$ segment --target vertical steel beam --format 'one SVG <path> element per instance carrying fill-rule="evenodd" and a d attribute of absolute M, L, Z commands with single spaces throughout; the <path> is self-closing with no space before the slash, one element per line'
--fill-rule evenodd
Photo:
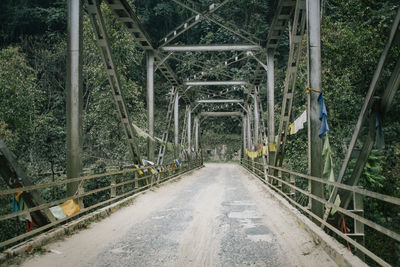
<path fill-rule="evenodd" d="M 166 145 L 168 140 L 169 132 L 170 125 L 173 117 L 173 112 L 175 99 L 175 95 L 177 90 L 174 86 L 171 90 L 170 94 L 170 98 L 169 100 L 167 113 L 166 117 L 165 126 L 164 132 L 162 136 L 162 143 L 160 144 L 158 157 L 157 160 L 157 165 L 159 165 L 163 164 L 164 157 L 166 149 Z"/>
<path fill-rule="evenodd" d="M 82 81 L 82 13 L 82 2 L 79 0 L 68 0 L 68 45 L 67 68 L 67 116 L 67 178 L 70 179 L 80 177 L 82 170 L 82 110 L 83 104 Z M 79 182 L 67 183 L 67 196 L 74 196 L 80 189 Z M 82 201 L 80 201 L 79 205 L 83 205 Z"/>
<path fill-rule="evenodd" d="M 195 151 L 197 152 L 199 148 L 199 134 L 198 136 L 199 130 L 199 118 L 196 116 L 194 120 L 195 126 Z"/>
<path fill-rule="evenodd" d="M 258 104 L 258 89 L 256 88 L 255 87 L 253 100 L 254 102 L 254 140 L 253 142 L 256 147 L 258 144 L 259 125 L 259 121 Z"/>
<path fill-rule="evenodd" d="M 251 118 L 250 107 L 247 103 L 246 110 L 247 108 L 247 113 L 246 117 L 247 121 L 246 125 L 247 131 L 247 147 L 250 151 L 252 149 L 251 126 Z"/>
<path fill-rule="evenodd" d="M 153 51 L 149 50 L 147 50 L 147 108 L 148 128 L 148 132 L 151 138 L 148 138 L 148 159 L 152 161 L 154 160 L 154 124 L 154 55 Z"/>
<path fill-rule="evenodd" d="M 188 114 L 187 112 L 187 139 L 188 149 L 188 153 L 190 156 L 191 148 L 191 110 L 190 105 L 187 110 Z"/>
<path fill-rule="evenodd" d="M 267 87 L 267 99 L 268 121 L 268 160 L 270 165 L 274 165 L 275 152 L 270 148 L 274 147 L 275 139 L 275 135 L 274 112 L 274 54 L 273 50 L 268 50 L 267 55 L 267 78 L 268 82 Z"/>
<path fill-rule="evenodd" d="M 246 116 L 242 116 L 242 133 L 243 149 L 243 158 L 246 152 L 247 147 L 246 144 L 247 144 L 246 135 L 247 120 Z"/>
<path fill-rule="evenodd" d="M 319 121 L 320 109 L 320 105 L 317 100 L 319 95 L 316 91 L 321 90 L 321 51 L 320 28 L 320 0 L 308 0 L 307 3 L 308 17 L 307 15 L 308 25 L 309 59 L 309 71 L 310 87 L 314 89 L 310 91 L 309 95 L 310 111 L 310 148 L 311 156 L 310 160 L 311 166 L 311 171 L 310 175 L 317 177 L 322 177 L 322 161 L 321 157 L 322 153 L 322 141 L 318 135 L 321 122 Z M 323 184 L 313 181 L 311 183 L 311 193 L 321 198 L 324 198 L 324 189 Z M 322 218 L 324 211 L 324 205 L 321 203 L 313 199 L 311 203 L 311 208 L 313 213 Z"/>
<path fill-rule="evenodd" d="M 174 144 L 176 148 L 176 152 L 179 153 L 179 94 L 177 91 L 175 95 L 174 110 Z"/>

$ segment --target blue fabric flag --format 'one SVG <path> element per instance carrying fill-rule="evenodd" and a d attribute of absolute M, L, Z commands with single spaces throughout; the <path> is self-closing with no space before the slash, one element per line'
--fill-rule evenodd
<path fill-rule="evenodd" d="M 321 106 L 320 115 L 319 119 L 321 120 L 321 126 L 319 132 L 319 137 L 322 139 L 329 130 L 329 127 L 327 123 L 327 112 L 326 107 L 324 101 L 323 94 L 321 93 L 318 98 L 318 102 L 319 102 Z"/>
<path fill-rule="evenodd" d="M 13 197 L 12 208 L 13 212 L 18 212 L 19 210 L 18 202 L 16 201 L 15 197 Z"/>

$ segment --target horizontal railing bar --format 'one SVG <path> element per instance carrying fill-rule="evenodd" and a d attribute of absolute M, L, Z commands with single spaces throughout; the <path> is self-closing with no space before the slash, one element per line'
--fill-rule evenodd
<path fill-rule="evenodd" d="M 269 177 L 279 181 L 286 185 L 307 196 L 314 199 L 330 208 L 333 208 L 342 213 L 356 220 L 361 222 L 366 225 L 398 241 L 400 241 L 400 235 L 395 232 L 390 230 L 363 217 L 351 212 L 324 199 L 314 195 L 309 192 L 299 188 L 280 178 L 272 175 L 266 175 Z"/>
<path fill-rule="evenodd" d="M 326 200 L 316 196 L 307 191 L 303 190 L 296 186 L 291 184 L 288 182 L 278 177 L 271 175 L 268 174 L 267 176 L 274 179 L 279 181 L 286 185 L 307 196 L 314 199 L 330 208 L 333 208 L 342 213 L 354 219 L 359 221 L 368 226 L 396 240 L 396 241 L 400 241 L 400 235 L 395 232 L 390 230 L 363 217 L 348 211 L 348 210 L 342 208 Z"/>
<path fill-rule="evenodd" d="M 31 231 L 18 236 L 7 240 L 0 243 L 0 247 L 3 247 L 21 240 L 41 232 L 54 226 L 61 223 L 71 219 L 85 212 L 100 206 L 108 203 L 122 198 L 130 194 L 134 193 L 139 192 L 144 189 L 151 187 L 154 184 L 148 184 L 139 188 L 135 188 L 121 195 L 116 196 L 104 201 L 100 202 L 88 207 L 83 208 L 78 212 L 67 217 L 45 225 Z M 110 189 L 115 187 L 119 187 L 123 185 L 150 178 L 153 175 L 149 175 L 135 179 L 127 181 L 117 184 L 97 189 L 87 192 L 70 197 L 63 199 L 64 200 L 74 199 L 78 198 L 98 192 Z M 44 208 L 50 205 L 55 202 L 61 203 L 62 200 L 59 200 L 48 203 L 23 211 L 22 214 L 30 211 L 39 210 L 41 206 Z M 195 168 L 199 166 L 195 166 L 188 170 L 175 169 L 180 171 L 169 176 L 161 181 L 162 182 L 172 178 Z M 109 175 L 103 175 L 106 176 L 111 176 Z M 169 171 L 174 171 L 173 169 Z"/>
<path fill-rule="evenodd" d="M 126 170 L 107 173 L 99 174 L 74 178 L 61 181 L 59 181 L 43 184 L 28 186 L 21 187 L 0 191 L 0 196 L 19 192 L 24 191 L 29 191 L 37 189 L 45 188 L 50 187 L 66 184 L 74 182 L 79 182 L 79 181 L 95 179 L 95 178 L 99 178 L 107 176 L 111 176 L 128 173 L 135 172 L 135 168 L 130 170 Z"/>
<path fill-rule="evenodd" d="M 0 191 L 0 196 L 19 192 L 24 191 L 29 191 L 37 189 L 45 188 L 50 187 L 66 184 L 74 182 L 77 182 L 85 180 L 89 180 L 97 178 L 101 178 L 101 177 L 118 175 L 128 173 L 136 172 L 138 170 L 136 169 L 130 169 L 126 170 L 118 171 L 108 173 L 96 174 L 87 176 L 83 176 L 75 178 L 73 178 L 61 181 L 51 182 L 49 183 L 36 185 L 20 187 L 18 188 L 8 189 Z M 141 170 L 147 169 L 147 167 L 141 167 L 143 168 L 138 168 Z M 153 166 L 147 166 L 150 167 L 154 167 L 156 168 L 160 166 L 155 165 Z M 164 164 L 167 165 L 169 164 Z"/>
<path fill-rule="evenodd" d="M 267 168 L 271 168 L 277 170 L 303 178 L 308 179 L 329 185 L 335 186 L 342 189 L 349 191 L 358 193 L 362 195 L 370 197 L 384 201 L 390 203 L 397 205 L 400 205 L 400 198 L 398 198 L 382 194 L 364 189 L 362 189 L 356 186 L 352 186 L 340 183 L 330 181 L 320 178 L 304 174 L 278 167 L 267 165 L 266 166 Z M 256 164 L 263 165 L 262 163 L 253 162 Z"/>
<path fill-rule="evenodd" d="M 12 238 L 0 243 L 0 247 L 3 247 L 35 234 L 47 229 L 62 222 L 66 221 L 83 213 L 87 211 L 112 201 L 123 197 L 129 194 L 139 191 L 139 188 L 135 189 L 132 190 L 122 195 L 101 202 L 86 208 L 84 208 L 78 212 L 71 215 L 63 219 L 50 223 L 31 231 L 19 236 Z M 146 185 L 144 187 L 148 187 L 151 185 Z"/>
<path fill-rule="evenodd" d="M 79 215 L 87 211 L 107 203 L 116 200 L 125 196 L 132 193 L 139 191 L 139 189 L 133 189 L 131 191 L 119 196 L 104 201 L 91 206 L 83 209 L 82 210 L 63 219 L 58 220 L 52 223 L 50 223 L 38 228 L 24 234 L 5 241 L 0 243 L 0 247 L 3 247 L 35 234 L 61 223 Z M 148 187 L 151 185 L 147 185 L 144 187 Z"/>
<path fill-rule="evenodd" d="M 400 205 L 400 198 L 398 198 L 382 194 L 359 188 L 360 187 L 347 185 L 341 183 L 333 182 L 320 178 L 303 174 L 277 167 L 267 165 L 267 166 L 272 168 L 273 169 L 280 170 L 284 172 L 315 181 L 323 183 L 328 185 L 332 185 L 342 189 L 357 193 L 370 197 L 384 201 L 390 203 L 398 205 Z"/>
<path fill-rule="evenodd" d="M 0 221 L 19 216 L 19 215 L 23 215 L 29 212 L 30 213 L 34 211 L 41 210 L 52 206 L 57 205 L 66 201 L 83 197 L 102 191 L 116 187 L 119 187 L 123 185 L 131 183 L 136 183 L 134 182 L 139 181 L 147 179 L 152 176 L 143 176 L 145 177 L 140 177 L 140 178 L 127 181 L 117 184 L 104 187 L 89 191 L 79 194 L 54 201 L 30 208 L 25 209 L 25 210 L 5 215 L 1 216 L 0 217 Z"/>
<path fill-rule="evenodd" d="M 378 256 L 357 242 L 353 239 L 347 236 L 333 226 L 322 219 L 310 211 L 305 207 L 295 201 L 281 191 L 280 189 L 257 176 L 260 180 L 261 181 L 268 186 L 270 186 L 283 194 L 279 194 L 284 197 L 295 205 L 303 211 L 305 212 L 334 232 L 344 239 L 345 240 L 353 245 L 361 251 L 366 255 L 378 263 L 383 266 L 390 266 L 390 265 Z"/>

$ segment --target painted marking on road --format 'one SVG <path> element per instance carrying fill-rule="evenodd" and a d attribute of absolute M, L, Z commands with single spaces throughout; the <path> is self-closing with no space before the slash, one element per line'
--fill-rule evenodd
<path fill-rule="evenodd" d="M 228 215 L 229 218 L 240 219 L 256 219 L 261 217 L 255 212 L 257 211 L 251 210 L 243 210 L 245 211 L 237 212 L 230 212 Z"/>
<path fill-rule="evenodd" d="M 254 242 L 272 242 L 273 240 L 273 236 L 270 234 L 266 234 L 262 235 L 247 235 L 247 238 Z"/>
<path fill-rule="evenodd" d="M 242 201 L 237 201 L 227 202 L 226 205 L 233 206 L 253 206 L 257 205 L 253 202 L 244 200 Z"/>

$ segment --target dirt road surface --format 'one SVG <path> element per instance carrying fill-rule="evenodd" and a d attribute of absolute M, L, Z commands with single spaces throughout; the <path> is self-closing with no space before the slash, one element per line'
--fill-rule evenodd
<path fill-rule="evenodd" d="M 320 247 L 314 243 L 309 235 L 299 227 L 294 218 L 274 199 L 269 195 L 256 179 L 248 175 L 238 164 L 206 164 L 206 167 L 185 176 L 181 179 L 161 186 L 138 197 L 133 204 L 118 211 L 102 221 L 91 224 L 88 228 L 45 247 L 46 253 L 36 254 L 24 262 L 22 266 L 148 266 L 322 266 L 327 267 L 336 265 Z"/>

